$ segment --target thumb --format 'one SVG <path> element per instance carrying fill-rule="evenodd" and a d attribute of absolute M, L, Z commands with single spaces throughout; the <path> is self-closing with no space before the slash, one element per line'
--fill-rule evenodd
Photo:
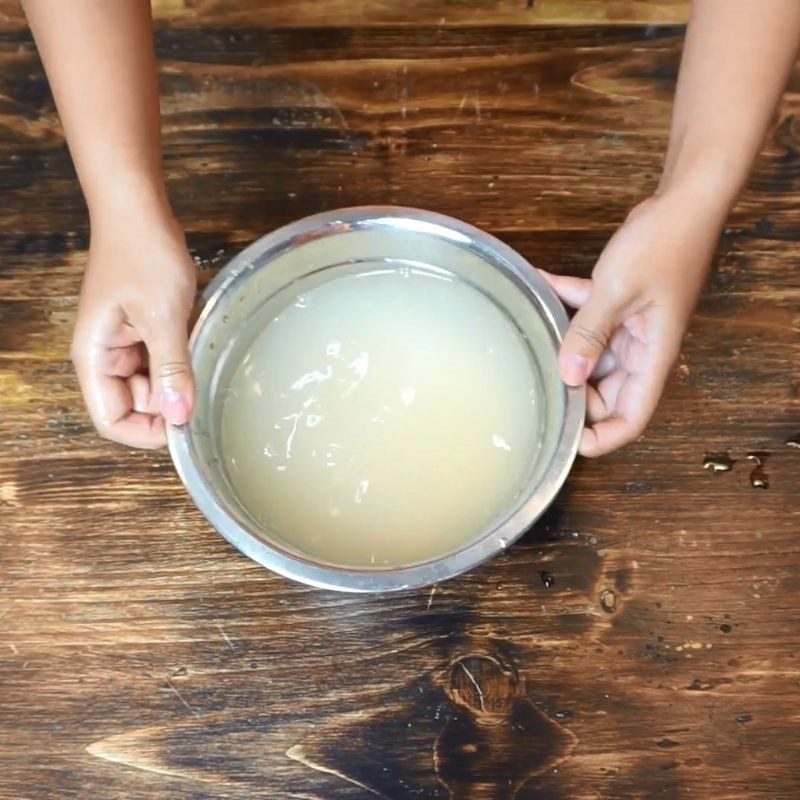
<path fill-rule="evenodd" d="M 195 386 L 188 345 L 188 338 L 185 325 L 177 321 L 162 327 L 147 343 L 150 359 L 150 373 L 153 392 L 158 398 L 161 414 L 167 422 L 173 425 L 182 425 L 189 421 L 194 406 L 195 394 Z"/>
<path fill-rule="evenodd" d="M 560 351 L 559 366 L 562 379 L 568 386 L 580 386 L 586 383 L 596 366 L 601 356 L 608 346 L 617 321 L 617 308 L 597 297 L 596 293 L 578 310 L 571 322 Z"/>

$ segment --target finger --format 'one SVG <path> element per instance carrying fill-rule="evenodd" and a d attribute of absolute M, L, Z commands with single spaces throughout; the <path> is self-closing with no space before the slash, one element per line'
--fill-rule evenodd
<path fill-rule="evenodd" d="M 586 418 L 588 425 L 593 425 L 609 417 L 611 413 L 605 401 L 599 391 L 594 386 L 587 386 L 587 397 Z"/>
<path fill-rule="evenodd" d="M 141 374 L 133 374 L 127 381 L 132 401 L 132 407 L 134 411 L 145 414 L 160 416 L 161 412 L 160 404 L 157 397 L 153 394 L 151 382 L 149 376 Z"/>
<path fill-rule="evenodd" d="M 147 368 L 147 352 L 140 341 L 129 346 L 104 348 L 99 351 L 97 357 L 97 368 L 104 374 L 111 376 L 127 378 Z"/>
<path fill-rule="evenodd" d="M 129 382 L 119 377 L 104 375 L 89 361 L 76 361 L 78 377 L 91 419 L 100 435 L 112 441 L 130 446 L 144 448 L 157 448 L 163 446 L 166 440 L 163 422 L 160 417 L 134 411 L 133 399 Z M 147 381 L 145 375 L 137 377 Z"/>
<path fill-rule="evenodd" d="M 618 405 L 619 395 L 630 379 L 629 374 L 621 368 L 614 371 L 601 380 L 596 385 L 597 391 L 602 398 L 607 411 L 606 416 L 610 416 L 617 411 Z"/>
<path fill-rule="evenodd" d="M 590 419 L 591 425 L 584 430 L 580 447 L 581 454 L 591 458 L 609 453 L 635 440 L 642 434 L 655 411 L 668 373 L 661 364 L 653 364 L 653 371 L 630 375 L 621 372 L 614 373 L 603 381 L 599 387 L 606 407 L 610 413 L 606 418 L 599 417 L 594 421 Z"/>
<path fill-rule="evenodd" d="M 103 332 L 102 341 L 105 346 L 111 349 L 129 347 L 142 341 L 142 338 L 138 331 L 125 318 L 121 310 L 118 314 L 111 318 L 110 323 L 107 328 Z"/>
<path fill-rule="evenodd" d="M 615 355 L 611 349 L 608 349 L 603 352 L 593 370 L 590 377 L 597 381 L 603 379 L 612 373 L 617 367 L 617 361 Z"/>
<path fill-rule="evenodd" d="M 580 454 L 586 457 L 592 458 L 604 455 L 617 449 L 632 441 L 639 436 L 643 429 L 631 424 L 631 421 L 615 416 L 611 416 L 591 427 L 584 428 L 579 449 Z"/>
<path fill-rule="evenodd" d="M 573 308 L 579 308 L 585 304 L 589 299 L 592 289 L 592 281 L 587 279 L 552 274 L 539 269 L 539 272 L 564 303 Z"/>
<path fill-rule="evenodd" d="M 186 325 L 186 319 L 173 320 L 159 328 L 149 331 L 146 340 L 150 361 L 150 377 L 152 390 L 157 398 L 161 412 L 168 423 L 175 425 L 187 424 L 193 410 L 195 394 L 194 378 L 191 366 Z"/>
<path fill-rule="evenodd" d="M 617 318 L 616 309 L 599 297 L 593 296 L 577 312 L 570 325 L 560 350 L 559 361 L 561 377 L 568 386 L 579 386 L 585 383 L 597 365 L 601 356 L 608 346 Z"/>
<path fill-rule="evenodd" d="M 586 417 L 589 424 L 594 425 L 612 416 L 615 412 L 620 391 L 628 378 L 628 374 L 623 369 L 618 369 L 607 376 L 596 386 L 587 386 L 587 410 Z"/>
<path fill-rule="evenodd" d="M 124 417 L 106 426 L 101 426 L 97 428 L 103 437 L 120 444 L 143 449 L 157 449 L 163 447 L 166 443 L 166 433 L 164 419 L 159 415 L 153 415 L 136 412 L 130 412 Z"/>

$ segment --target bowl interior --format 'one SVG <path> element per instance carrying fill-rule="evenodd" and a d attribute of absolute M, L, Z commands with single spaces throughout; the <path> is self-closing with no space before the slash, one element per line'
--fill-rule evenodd
<path fill-rule="evenodd" d="M 231 375 L 241 362 L 241 356 L 269 320 L 296 299 L 297 295 L 337 276 L 362 272 L 362 265 L 375 262 L 445 271 L 483 292 L 512 321 L 529 347 L 531 363 L 541 390 L 539 411 L 546 420 L 538 456 L 531 461 L 527 478 L 509 507 L 479 536 L 489 535 L 514 516 L 539 489 L 557 452 L 564 424 L 566 393 L 557 373 L 558 326 L 523 274 L 489 243 L 484 245 L 456 231 L 416 220 L 393 217 L 366 221 L 359 225 L 328 226 L 316 235 L 285 241 L 258 251 L 247 251 L 231 265 L 230 272 L 206 309 L 193 339 L 193 357 L 199 391 L 196 411 L 186 435 L 206 487 L 216 495 L 216 501 L 242 527 L 264 542 L 302 560 L 306 555 L 272 531 L 258 524 L 239 500 L 229 478 L 221 447 L 220 420 Z M 334 568 L 348 568 L 348 564 L 327 564 Z M 516 536 L 507 534 L 501 546 Z"/>

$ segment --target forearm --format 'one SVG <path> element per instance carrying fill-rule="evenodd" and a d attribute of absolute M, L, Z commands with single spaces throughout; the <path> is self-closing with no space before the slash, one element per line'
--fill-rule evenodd
<path fill-rule="evenodd" d="M 168 213 L 161 167 L 160 120 L 156 63 L 154 52 L 150 6 L 148 0 L 71 0 L 64 2 L 49 0 L 22 0 L 45 66 L 93 223 L 123 210 L 160 214 Z"/>
<path fill-rule="evenodd" d="M 800 40 L 800 0 L 695 0 L 688 30 L 676 93 L 669 147 L 659 191 L 685 192 L 721 221 L 727 214 L 746 181 L 754 160 L 760 149 L 795 58 Z"/>

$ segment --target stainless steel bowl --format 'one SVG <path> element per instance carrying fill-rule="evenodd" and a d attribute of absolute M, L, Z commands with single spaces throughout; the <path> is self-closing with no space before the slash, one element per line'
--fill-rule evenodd
<path fill-rule="evenodd" d="M 329 212 L 309 217 L 266 235 L 233 259 L 217 276 L 205 293 L 206 303 L 191 337 L 191 351 L 198 389 L 196 408 L 190 425 L 169 430 L 169 448 L 178 472 L 199 509 L 219 532 L 240 551 L 266 567 L 285 576 L 321 588 L 358 592 L 384 592 L 432 584 L 470 569 L 508 547 L 530 527 L 556 497 L 575 458 L 585 414 L 585 391 L 566 388 L 557 375 L 557 351 L 569 321 L 562 305 L 538 272 L 519 254 L 495 238 L 461 221 L 425 211 L 393 207 L 365 207 Z M 265 306 L 286 307 L 297 294 L 334 276 L 358 271 L 360 263 L 415 261 L 418 265 L 421 252 L 427 265 L 446 268 L 488 295 L 509 316 L 528 343 L 546 341 L 531 352 L 542 381 L 547 422 L 539 458 L 532 464 L 525 489 L 506 512 L 483 533 L 455 552 L 445 552 L 429 562 L 386 568 L 350 568 L 320 562 L 288 546 L 267 530 L 260 529 L 239 502 L 227 476 L 220 450 L 219 423 L 225 384 L 241 359 L 236 356 L 255 337 Z M 331 252 L 347 253 L 344 259 Z"/>

